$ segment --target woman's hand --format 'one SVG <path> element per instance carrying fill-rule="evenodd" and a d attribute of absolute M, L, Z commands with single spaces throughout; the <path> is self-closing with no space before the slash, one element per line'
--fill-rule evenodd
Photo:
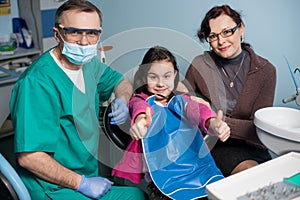
<path fill-rule="evenodd" d="M 146 114 L 140 114 L 136 117 L 135 122 L 131 127 L 130 130 L 130 134 L 132 138 L 138 140 L 138 139 L 142 139 L 145 135 L 147 131 L 148 128 L 152 122 L 151 110 L 150 107 L 147 107 L 145 113 Z"/>
<path fill-rule="evenodd" d="M 220 110 L 219 109 L 217 116 L 217 118 L 211 118 L 210 121 L 210 130 L 211 130 L 215 133 L 216 133 L 219 138 L 222 142 L 225 142 L 230 136 L 230 128 L 227 123 L 222 120 L 223 118 L 223 112 Z"/>
<path fill-rule="evenodd" d="M 210 108 L 211 108 L 210 104 L 208 103 L 210 102 L 208 102 L 203 99 L 199 97 L 193 96 L 191 96 L 191 100 L 195 101 L 196 102 L 201 103 L 205 105 Z"/>

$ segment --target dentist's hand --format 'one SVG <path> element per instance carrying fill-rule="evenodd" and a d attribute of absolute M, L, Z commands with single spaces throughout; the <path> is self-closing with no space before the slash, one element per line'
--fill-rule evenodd
<path fill-rule="evenodd" d="M 148 107 L 146 108 L 146 112 L 145 114 L 141 114 L 136 117 L 135 123 L 131 126 L 130 130 L 130 134 L 132 138 L 136 140 L 141 139 L 145 136 L 146 133 L 148 128 L 152 122 L 151 110 L 150 107 Z"/>
<path fill-rule="evenodd" d="M 112 182 L 107 179 L 102 177 L 95 177 L 87 178 L 83 175 L 82 174 L 82 179 L 78 188 L 79 189 L 75 190 L 89 197 L 94 199 L 98 199 L 104 196 L 110 189 L 113 182 Z"/>
<path fill-rule="evenodd" d="M 217 116 L 217 118 L 211 118 L 210 121 L 210 130 L 217 135 L 222 142 L 225 142 L 230 136 L 230 128 L 227 123 L 222 120 L 223 118 L 223 112 L 220 110 L 219 109 Z"/>
<path fill-rule="evenodd" d="M 125 99 L 123 98 L 116 98 L 112 103 L 112 104 L 111 108 L 112 112 L 108 114 L 108 117 L 111 117 L 111 119 L 110 123 L 113 124 L 120 125 L 125 123 L 128 117 L 129 113 L 127 104 Z"/>

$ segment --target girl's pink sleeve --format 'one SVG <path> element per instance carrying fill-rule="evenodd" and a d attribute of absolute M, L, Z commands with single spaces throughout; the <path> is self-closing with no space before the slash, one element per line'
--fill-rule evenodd
<path fill-rule="evenodd" d="M 146 109 L 146 107 L 150 107 L 151 109 L 152 115 L 153 113 L 153 111 L 151 107 L 146 101 L 146 100 L 148 97 L 149 96 L 143 93 L 142 93 L 140 94 L 135 95 L 130 99 L 129 104 L 129 112 L 131 116 L 131 125 L 133 125 L 136 118 L 139 114 L 145 113 Z"/>
<path fill-rule="evenodd" d="M 191 122 L 197 126 L 202 130 L 203 130 L 207 133 L 208 132 L 206 127 L 205 124 L 208 119 L 217 117 L 216 116 L 216 113 L 211 109 L 207 106 L 203 104 L 192 100 L 189 95 L 183 94 L 183 98 L 186 100 L 185 113 L 187 117 Z"/>

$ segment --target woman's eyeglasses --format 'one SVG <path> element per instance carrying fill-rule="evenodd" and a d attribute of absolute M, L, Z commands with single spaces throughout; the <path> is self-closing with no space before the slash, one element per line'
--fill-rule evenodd
<path fill-rule="evenodd" d="M 87 38 L 88 42 L 94 44 L 98 42 L 101 32 L 102 34 L 102 29 L 84 29 L 69 27 L 65 27 L 61 24 L 58 24 L 59 28 L 63 30 L 63 33 L 67 41 L 73 43 L 81 40 L 84 35 Z"/>
<path fill-rule="evenodd" d="M 213 42 L 219 39 L 219 35 L 220 35 L 224 38 L 226 38 L 233 35 L 237 29 L 241 26 L 241 23 L 239 24 L 234 27 L 230 29 L 223 30 L 223 31 L 217 34 L 214 33 L 209 35 L 206 39 L 207 42 Z"/>

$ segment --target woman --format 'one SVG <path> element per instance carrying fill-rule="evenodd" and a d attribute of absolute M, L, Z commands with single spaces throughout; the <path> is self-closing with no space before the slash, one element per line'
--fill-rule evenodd
<path fill-rule="evenodd" d="M 219 110 L 225 111 L 225 121 L 230 126 L 231 134 L 229 139 L 225 142 L 217 142 L 211 153 L 225 177 L 257 165 L 272 158 L 265 146 L 259 141 L 253 121 L 255 111 L 264 107 L 272 106 L 273 102 L 276 82 L 276 71 L 273 65 L 267 60 L 257 55 L 250 46 L 249 44 L 244 43 L 245 26 L 239 13 L 226 5 L 214 7 L 208 11 L 201 24 L 200 29 L 197 34 L 201 42 L 207 41 L 212 49 L 196 57 L 188 69 L 185 82 L 189 89 L 206 97 Z"/>

